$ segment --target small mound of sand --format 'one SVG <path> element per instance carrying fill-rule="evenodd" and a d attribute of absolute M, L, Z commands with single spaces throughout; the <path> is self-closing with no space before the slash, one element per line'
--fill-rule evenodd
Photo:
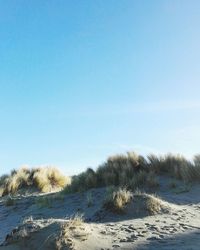
<path fill-rule="evenodd" d="M 160 214 L 165 213 L 169 213 L 172 208 L 171 209 L 171 204 L 168 203 L 157 197 L 156 196 L 144 193 L 137 193 L 133 195 L 133 198 L 131 202 L 127 205 L 125 209 L 125 213 L 132 215 L 133 215 L 133 217 L 137 216 L 138 217 L 142 217 L 150 215 Z"/>
<path fill-rule="evenodd" d="M 104 205 L 103 206 L 94 216 L 91 220 L 98 221 L 118 221 L 122 219 L 127 219 L 140 218 L 153 215 L 160 214 L 169 213 L 177 209 L 176 206 L 165 201 L 154 195 L 145 193 L 135 192 L 132 196 L 128 203 L 124 206 L 123 210 L 120 214 L 114 210 Z"/>
<path fill-rule="evenodd" d="M 32 233 L 41 232 L 45 229 L 47 229 L 49 225 L 53 224 L 54 223 L 50 220 L 37 220 L 33 221 L 30 217 L 30 219 L 28 219 L 23 223 L 14 229 L 7 235 L 5 240 L 2 244 L 1 246 L 15 245 L 16 248 L 17 246 L 21 249 L 25 248 L 25 246 L 31 242 L 31 236 L 34 234 Z"/>
<path fill-rule="evenodd" d="M 3 246 L 10 250 L 15 249 L 60 249 L 71 249 L 69 250 L 75 249 L 75 246 L 81 242 L 87 240 L 88 234 L 86 224 L 82 221 L 82 217 L 76 216 L 72 218 L 67 220 L 52 219 L 46 220 L 27 220 L 16 228 L 12 230 L 12 232 L 6 236 L 4 243 L 0 246 Z"/>

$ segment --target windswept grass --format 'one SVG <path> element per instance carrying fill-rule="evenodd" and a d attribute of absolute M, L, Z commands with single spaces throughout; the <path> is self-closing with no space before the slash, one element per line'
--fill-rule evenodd
<path fill-rule="evenodd" d="M 187 182 L 187 181 L 191 181 L 195 179 L 195 175 L 196 169 L 195 165 L 184 157 L 178 154 L 177 155 L 167 154 L 168 155 L 161 156 L 149 155 L 148 158 L 150 167 L 154 170 L 156 174 L 166 174 L 170 176 Z"/>
<path fill-rule="evenodd" d="M 4 195 L 9 194 L 15 194 L 24 187 L 33 187 L 42 192 L 50 192 L 55 189 L 59 190 L 64 188 L 63 193 L 83 192 L 92 188 L 111 186 L 115 186 L 126 187 L 134 191 L 138 188 L 149 188 L 151 189 L 159 187 L 159 176 L 164 175 L 180 180 L 187 184 L 187 183 L 200 180 L 200 155 L 196 155 L 191 162 L 181 155 L 174 155 L 170 154 L 158 156 L 152 154 L 144 157 L 133 152 L 128 152 L 127 154 L 111 156 L 95 170 L 89 168 L 84 172 L 72 177 L 72 179 L 63 175 L 55 167 L 47 167 L 32 169 L 22 168 L 17 171 L 13 170 L 9 176 L 2 176 L 0 179 L 0 194 Z"/>
<path fill-rule="evenodd" d="M 44 192 L 48 192 L 52 191 L 56 189 L 61 189 L 70 184 L 70 178 L 65 176 L 61 174 L 59 170 L 53 167 L 40 167 L 42 168 L 31 169 L 31 170 L 27 168 L 21 168 L 18 170 L 13 170 L 9 176 L 7 175 L 1 177 L 0 180 L 0 186 L 1 192 L 3 196 L 6 195 L 10 194 L 14 195 L 18 192 L 24 188 L 26 189 L 29 188 L 36 189 L 39 191 Z"/>
<path fill-rule="evenodd" d="M 17 171 L 13 170 L 11 173 L 11 175 L 5 178 L 2 186 L 4 187 L 3 195 L 12 194 L 16 194 L 16 193 L 19 189 L 24 187 L 32 185 L 31 184 L 31 172 L 29 169 L 25 168 L 21 168 Z"/>
<path fill-rule="evenodd" d="M 113 186 L 131 187 L 135 188 L 148 182 L 146 181 L 150 170 L 148 166 L 147 160 L 142 156 L 138 155 L 134 153 L 127 153 L 127 155 L 119 155 L 113 156 L 108 158 L 106 162 L 99 166 L 96 171 L 92 170 L 93 169 L 88 169 L 84 172 L 72 178 L 72 184 L 65 188 L 64 193 L 74 192 L 78 192 L 87 190 L 91 188 L 101 187 L 115 185 Z M 151 172 L 151 177 L 153 174 Z"/>
<path fill-rule="evenodd" d="M 159 198 L 153 195 L 147 194 L 143 194 L 145 198 L 145 209 L 148 211 L 149 215 L 154 215 L 159 213 L 164 209 L 166 209 L 166 207 L 163 203 L 163 201 Z"/>
<path fill-rule="evenodd" d="M 138 188 L 155 188 L 159 186 L 159 176 L 164 175 L 183 181 L 185 183 L 192 182 L 200 179 L 200 155 L 195 156 L 193 161 L 190 161 L 181 155 L 175 155 L 169 154 L 158 156 L 152 154 L 147 156 L 146 158 L 133 152 L 130 152 L 124 155 L 117 155 L 109 157 L 106 162 L 105 162 L 98 167 L 96 171 L 89 169 L 82 173 L 72 178 L 72 183 L 64 189 L 64 193 L 78 192 L 87 190 L 91 188 L 101 187 L 106 186 L 117 186 L 126 187 L 130 189 L 134 190 Z"/>
<path fill-rule="evenodd" d="M 33 177 L 33 181 L 38 188 L 43 192 L 49 192 L 58 188 L 60 188 L 61 189 L 70 184 L 70 178 L 65 176 L 62 174 L 61 174 L 59 170 L 54 167 L 42 167 L 44 168 L 39 168 L 34 170 Z"/>

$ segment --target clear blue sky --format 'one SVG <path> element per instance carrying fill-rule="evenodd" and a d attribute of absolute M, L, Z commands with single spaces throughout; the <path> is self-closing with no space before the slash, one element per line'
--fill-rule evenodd
<path fill-rule="evenodd" d="M 158 153 L 177 152 L 190 156 L 200 152 L 200 24 L 200 0 L 151 0 L 97 0 L 83 1 L 73 0 L 69 1 L 59 0 L 50 1 L 32 0 L 1 0 L 0 5 L 0 166 L 0 175 L 25 164 L 32 166 L 47 164 L 57 165 L 68 174 L 77 173 L 89 166 L 95 167 L 110 155 L 116 153 L 121 153 L 131 150 L 146 154 L 150 152 Z"/>

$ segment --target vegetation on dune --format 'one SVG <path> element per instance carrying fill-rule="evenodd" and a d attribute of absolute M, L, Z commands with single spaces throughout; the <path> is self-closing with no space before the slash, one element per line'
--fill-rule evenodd
<path fill-rule="evenodd" d="M 110 211 L 114 213 L 126 213 L 128 204 L 132 203 L 133 204 L 129 211 L 133 212 L 133 210 L 138 213 L 145 212 L 149 215 L 152 215 L 157 214 L 161 212 L 168 211 L 169 208 L 166 203 L 159 198 L 154 195 L 140 192 L 141 191 L 132 192 L 128 190 L 125 188 L 121 188 L 113 187 L 113 186 L 108 189 L 104 202 L 103 206 L 105 209 Z"/>
<path fill-rule="evenodd" d="M 160 156 L 150 155 L 148 156 L 149 166 L 154 170 L 156 174 L 167 174 L 171 176 L 180 180 L 187 181 L 191 181 L 199 178 L 200 176 L 195 175 L 199 172 L 200 168 L 198 168 L 196 163 L 191 162 L 182 156 L 181 155 L 177 155 L 167 154 L 168 155 Z"/>
<path fill-rule="evenodd" d="M 132 200 L 133 196 L 133 195 L 131 192 L 124 188 L 123 189 L 121 188 L 117 189 L 113 187 L 111 187 L 108 191 L 104 202 L 104 206 L 105 208 L 114 212 L 121 213 L 124 211 L 124 207 Z"/>
<path fill-rule="evenodd" d="M 200 155 L 196 155 L 192 162 L 180 155 L 175 155 L 169 154 L 161 156 L 157 156 L 152 154 L 146 157 L 138 155 L 133 152 L 126 153 L 128 154 L 111 156 L 95 170 L 90 168 L 78 175 L 72 177 L 72 179 L 61 174 L 58 169 L 51 167 L 47 167 L 32 169 L 22 168 L 18 170 L 13 170 L 10 175 L 5 175 L 0 178 L 0 195 L 15 194 L 21 189 L 29 187 L 35 188 L 42 192 L 49 192 L 58 188 L 63 189 L 64 187 L 63 193 L 68 193 L 85 191 L 92 188 L 108 186 L 119 186 L 134 190 L 138 188 L 155 188 L 159 186 L 159 182 L 158 179 L 160 175 L 166 175 L 182 181 L 185 183 L 200 180 Z"/>
<path fill-rule="evenodd" d="M 158 177 L 161 175 L 166 175 L 185 182 L 185 183 L 193 181 L 200 180 L 200 155 L 195 156 L 193 161 L 190 161 L 180 155 L 175 155 L 169 154 L 162 156 L 158 156 L 151 154 L 146 158 L 133 152 L 130 152 L 125 155 L 116 155 L 108 158 L 106 162 L 99 166 L 96 171 L 90 168 L 84 172 L 72 178 L 72 183 L 64 189 L 64 193 L 77 192 L 84 191 L 93 188 L 107 186 L 119 186 L 134 190 L 141 187 L 154 188 L 159 187 Z"/>
<path fill-rule="evenodd" d="M 141 185 L 148 184 L 153 187 L 158 185 L 155 174 L 149 168 L 146 160 L 144 157 L 136 155 L 135 153 L 129 153 L 126 155 L 118 155 L 111 157 L 109 157 L 107 161 L 98 167 L 96 171 L 95 171 L 90 168 L 84 172 L 72 178 L 72 184 L 65 188 L 64 192 L 78 192 L 87 190 L 91 188 L 107 186 L 112 186 L 110 185 L 118 186 L 118 185 L 126 187 L 136 188 Z"/>
<path fill-rule="evenodd" d="M 33 177 L 33 181 L 36 187 L 37 187 L 43 192 L 49 192 L 56 188 L 64 188 L 65 186 L 70 184 L 70 178 L 65 176 L 62 174 L 60 172 L 57 168 L 53 167 L 46 167 L 44 168 L 39 168 L 34 170 Z"/>
<path fill-rule="evenodd" d="M 74 244 L 74 240 L 77 239 L 81 241 L 85 241 L 87 239 L 88 235 L 88 234 L 85 229 L 85 225 L 84 223 L 83 216 L 82 215 L 76 214 L 76 215 L 65 222 L 61 225 L 61 229 L 60 234 L 56 237 L 55 241 L 56 245 L 56 249 L 73 249 L 75 248 Z"/>
<path fill-rule="evenodd" d="M 144 192 L 137 191 L 133 193 L 133 205 L 130 210 L 134 209 L 136 213 L 145 215 L 145 214 L 149 215 L 153 215 L 163 213 L 167 213 L 169 212 L 171 208 L 169 204 L 168 203 L 164 201 L 156 195 L 152 194 L 148 194 Z"/>
<path fill-rule="evenodd" d="M 56 189 L 60 189 L 65 187 L 65 186 L 70 184 L 71 179 L 70 178 L 65 176 L 57 169 L 53 167 L 42 167 L 40 168 L 31 169 L 25 168 L 21 168 L 18 170 L 13 170 L 10 175 L 5 175 L 0 178 L 0 188 L 2 196 L 10 194 L 14 195 L 15 194 L 21 190 L 25 188 L 32 188 L 42 192 L 49 192 Z"/>

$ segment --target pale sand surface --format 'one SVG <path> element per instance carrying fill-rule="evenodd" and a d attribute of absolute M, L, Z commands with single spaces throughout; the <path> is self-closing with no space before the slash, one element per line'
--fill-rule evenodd
<path fill-rule="evenodd" d="M 102 205 L 106 190 L 105 188 L 93 189 L 89 191 L 92 195 L 93 205 L 90 207 L 87 206 L 87 196 L 88 192 L 81 194 L 74 194 L 66 195 L 63 200 L 54 200 L 49 208 L 47 207 L 39 208 L 35 201 L 35 196 L 23 197 L 19 197 L 14 206 L 6 207 L 2 198 L 0 204 L 0 243 L 11 243 L 6 245 L 2 245 L 0 249 L 10 250 L 15 249 L 55 249 L 55 238 L 60 234 L 60 226 L 63 222 L 67 221 L 69 217 L 77 213 L 84 214 L 85 222 L 82 228 L 78 229 L 80 232 L 84 237 L 73 237 L 71 246 L 61 249 L 73 249 L 88 250 L 96 249 L 100 250 L 117 249 L 178 249 L 200 249 L 200 184 L 194 184 L 188 190 L 184 190 L 181 186 L 175 189 L 169 188 L 169 179 L 161 177 L 160 179 L 161 187 L 157 190 L 149 190 L 150 193 L 155 192 L 165 201 L 170 210 L 165 213 L 149 216 L 141 210 L 137 211 L 134 206 L 134 200 L 126 211 L 128 213 L 121 215 L 113 214 L 102 209 Z M 18 227 L 20 224 L 22 229 L 24 226 L 28 232 L 27 237 L 14 241 L 11 236 L 12 230 Z M 28 221 L 22 226 L 23 220 L 31 216 L 34 220 Z M 5 241 L 7 235 L 10 235 L 7 240 Z M 16 231 L 20 229 L 20 226 Z"/>

